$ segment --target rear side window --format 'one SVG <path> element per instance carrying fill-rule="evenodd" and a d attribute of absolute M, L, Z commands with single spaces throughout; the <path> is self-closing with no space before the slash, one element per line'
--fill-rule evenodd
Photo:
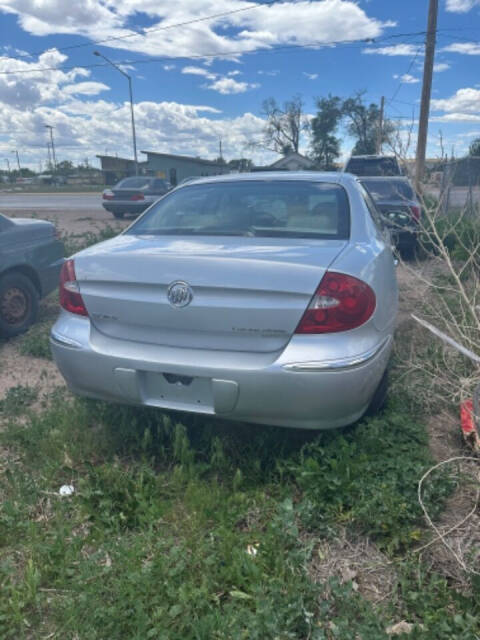
<path fill-rule="evenodd" d="M 322 182 L 257 180 L 247 181 L 194 184 L 172 192 L 157 203 L 126 232 L 133 234 L 159 234 L 224 235 L 345 239 L 349 237 L 350 225 L 350 216 L 348 200 L 345 190 L 338 184 Z"/>

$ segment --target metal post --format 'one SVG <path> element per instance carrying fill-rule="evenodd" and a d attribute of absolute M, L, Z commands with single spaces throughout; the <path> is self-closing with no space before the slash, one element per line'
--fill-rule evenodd
<path fill-rule="evenodd" d="M 135 175 L 138 175 L 138 164 L 137 151 L 136 134 L 134 114 L 134 107 L 132 85 L 132 81 L 131 76 L 124 71 L 116 64 L 104 55 L 98 51 L 93 52 L 94 55 L 102 58 L 109 64 L 120 72 L 124 76 L 128 79 L 129 89 L 129 93 L 131 116 L 132 135 L 133 141 L 134 162 L 135 166 Z"/>
<path fill-rule="evenodd" d="M 21 172 L 21 167 L 19 158 L 19 154 L 17 149 L 15 149 L 14 152 L 16 155 L 17 163 L 19 172 Z"/>
<path fill-rule="evenodd" d="M 131 113 L 131 121 L 132 131 L 133 145 L 135 168 L 135 175 L 138 175 L 138 162 L 137 153 L 136 134 L 134 114 L 134 108 L 132 86 L 132 81 L 130 75 L 124 74 L 127 75 L 129 86 L 130 107 Z"/>
<path fill-rule="evenodd" d="M 415 185 L 419 193 L 424 175 L 429 114 L 434 61 L 438 8 L 438 0 L 430 0 L 429 5 L 428 22 L 425 46 L 425 54 L 420 114 L 416 155 Z"/>
<path fill-rule="evenodd" d="M 385 98 L 383 95 L 381 98 L 381 102 L 379 118 L 379 122 L 377 142 L 377 154 L 382 154 L 383 134 L 383 128 L 384 112 Z"/>
<path fill-rule="evenodd" d="M 55 150 L 53 136 L 53 126 L 49 125 L 45 125 L 46 128 L 50 130 L 51 147 L 52 151 L 53 162 L 54 170 L 55 174 L 57 171 L 57 166 Z"/>

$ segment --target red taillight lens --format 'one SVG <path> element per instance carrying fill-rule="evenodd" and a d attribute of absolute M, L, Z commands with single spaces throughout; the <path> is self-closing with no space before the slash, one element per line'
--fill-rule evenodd
<path fill-rule="evenodd" d="M 133 194 L 130 199 L 135 201 L 144 200 L 144 195 L 141 193 L 137 193 L 139 194 Z"/>
<path fill-rule="evenodd" d="M 314 334 L 346 331 L 361 326 L 371 317 L 375 309 L 376 303 L 375 294 L 367 284 L 354 277 L 339 273 L 327 272 L 324 276 L 308 308 L 305 312 L 296 330 L 296 334 Z"/>
<path fill-rule="evenodd" d="M 416 205 L 411 205 L 410 208 L 412 215 L 415 221 L 418 222 L 420 221 L 421 212 L 421 208 L 420 207 Z"/>
<path fill-rule="evenodd" d="M 108 200 L 113 200 L 114 198 L 114 194 L 112 191 L 108 190 L 103 192 L 103 199 Z"/>
<path fill-rule="evenodd" d="M 63 308 L 71 313 L 84 316 L 89 316 L 80 293 L 78 282 L 76 280 L 74 261 L 71 259 L 64 262 L 60 274 L 60 284 L 59 288 L 60 304 Z"/>

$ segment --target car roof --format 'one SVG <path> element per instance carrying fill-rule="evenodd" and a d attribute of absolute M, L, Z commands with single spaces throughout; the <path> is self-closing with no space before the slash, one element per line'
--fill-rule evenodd
<path fill-rule="evenodd" d="M 191 186 L 195 184 L 254 181 L 259 182 L 284 181 L 294 181 L 325 182 L 341 184 L 358 182 L 358 178 L 352 174 L 347 174 L 340 172 L 296 171 L 275 171 L 269 172 L 263 171 L 261 172 L 225 174 L 216 176 L 201 177 L 186 183 L 178 185 L 178 187 Z"/>
<path fill-rule="evenodd" d="M 354 155 L 350 156 L 349 160 L 354 159 L 396 159 L 396 155 L 382 155 L 370 154 L 366 154 L 364 155 Z"/>
<path fill-rule="evenodd" d="M 401 181 L 406 182 L 410 184 L 410 180 L 408 176 L 400 175 L 396 176 L 357 176 L 361 182 L 368 181 L 385 181 L 385 182 L 394 180 L 397 181 Z"/>

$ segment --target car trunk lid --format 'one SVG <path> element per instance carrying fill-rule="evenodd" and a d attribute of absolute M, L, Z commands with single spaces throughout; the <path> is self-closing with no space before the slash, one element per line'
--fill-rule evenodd
<path fill-rule="evenodd" d="M 75 267 L 81 293 L 92 322 L 98 330 L 112 337 L 138 342 L 178 347 L 265 352 L 278 351 L 288 342 L 326 270 L 347 243 L 341 240 L 311 240 L 301 239 L 179 236 L 171 237 L 123 235 L 89 249 L 75 257 Z M 184 307 L 175 307 L 176 297 L 169 294 L 173 283 L 184 283 L 189 287 L 192 297 Z"/>

